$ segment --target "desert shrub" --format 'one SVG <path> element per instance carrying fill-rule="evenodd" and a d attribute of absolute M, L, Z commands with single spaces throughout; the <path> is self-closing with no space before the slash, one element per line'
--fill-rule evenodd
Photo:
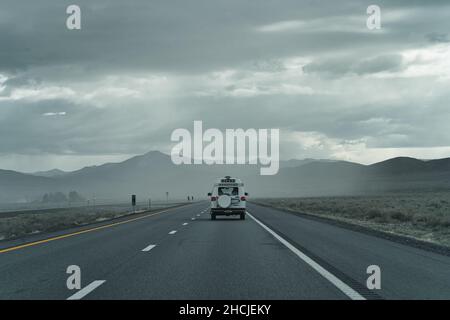
<path fill-rule="evenodd" d="M 414 221 L 416 225 L 422 225 L 428 227 L 434 228 L 445 225 L 443 218 L 434 215 L 426 214 L 420 214 L 415 217 Z"/>
<path fill-rule="evenodd" d="M 390 215 L 388 212 L 382 210 L 378 210 L 377 209 L 378 213 L 374 213 L 375 216 L 371 220 L 378 223 L 383 223 L 383 224 L 392 222 Z"/>
<path fill-rule="evenodd" d="M 390 217 L 394 220 L 396 220 L 402 222 L 406 222 L 411 220 L 411 216 L 400 211 L 394 211 L 390 212 Z"/>
<path fill-rule="evenodd" d="M 372 220 L 378 223 L 388 223 L 389 221 L 388 217 L 386 216 L 388 215 L 382 214 L 381 216 L 374 219 Z"/>
<path fill-rule="evenodd" d="M 441 226 L 445 228 L 450 228 L 450 217 L 446 216 L 448 217 L 442 217 L 441 220 Z M 450 229 L 448 229 L 446 230 L 450 232 Z"/>
<path fill-rule="evenodd" d="M 427 207 L 435 209 L 440 209 L 442 207 L 441 203 L 434 201 L 433 201 L 429 203 L 428 202 Z"/>
<path fill-rule="evenodd" d="M 429 216 L 426 221 L 426 225 L 433 228 L 440 227 L 442 225 L 441 220 L 439 217 L 431 216 Z"/>
<path fill-rule="evenodd" d="M 382 212 L 378 209 L 371 208 L 373 209 L 369 209 L 369 211 L 367 213 L 367 217 L 369 220 L 374 219 L 381 217 L 382 217 L 383 213 L 382 215 Z"/>

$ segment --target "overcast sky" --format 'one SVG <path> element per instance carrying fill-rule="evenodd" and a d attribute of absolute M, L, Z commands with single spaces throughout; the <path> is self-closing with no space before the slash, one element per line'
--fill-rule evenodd
<path fill-rule="evenodd" d="M 230 0 L 128 1 L 2 0 L 0 4 L 0 168 L 31 172 L 54 168 L 72 170 L 88 165 L 122 160 L 130 156 L 156 150 L 170 153 L 170 133 L 177 128 L 192 128 L 194 120 L 202 120 L 206 128 L 280 128 L 281 159 L 313 157 L 339 159 L 370 163 L 401 155 L 422 158 L 450 157 L 450 1 L 370 1 Z M 77 3 L 81 8 L 82 30 L 66 29 L 66 7 Z M 381 6 L 382 30 L 368 30 L 366 9 L 371 3 Z"/>

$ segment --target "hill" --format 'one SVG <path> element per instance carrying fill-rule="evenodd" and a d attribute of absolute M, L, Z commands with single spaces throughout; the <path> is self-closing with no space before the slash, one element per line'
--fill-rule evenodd
<path fill-rule="evenodd" d="M 0 202 L 24 201 L 26 199 L 40 198 L 43 194 L 58 191 L 67 193 L 75 189 L 87 199 L 94 196 L 98 199 L 128 199 L 130 194 L 137 194 L 139 199 L 144 200 L 150 197 L 154 199 L 165 199 L 166 190 L 171 198 L 185 199 L 189 195 L 204 198 L 215 178 L 226 175 L 239 176 L 246 182 L 247 189 L 252 196 L 296 196 L 349 195 L 405 191 L 432 190 L 450 190 L 450 158 L 427 161 L 404 157 L 395 158 L 370 165 L 365 165 L 344 161 L 334 161 L 307 159 L 280 163 L 280 172 L 274 176 L 259 176 L 259 167 L 246 165 L 211 165 L 173 165 L 169 155 L 156 151 L 152 151 L 142 155 L 136 156 L 120 163 L 109 163 L 97 166 L 86 167 L 79 170 L 62 174 L 56 171 L 54 175 L 45 177 L 4 170 L 0 170 Z"/>

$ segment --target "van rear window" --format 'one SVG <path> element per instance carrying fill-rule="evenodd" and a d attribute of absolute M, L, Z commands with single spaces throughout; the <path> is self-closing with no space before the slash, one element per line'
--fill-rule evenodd
<path fill-rule="evenodd" d="M 218 195 L 225 195 L 234 196 L 239 194 L 239 192 L 238 187 L 219 187 L 218 190 Z"/>

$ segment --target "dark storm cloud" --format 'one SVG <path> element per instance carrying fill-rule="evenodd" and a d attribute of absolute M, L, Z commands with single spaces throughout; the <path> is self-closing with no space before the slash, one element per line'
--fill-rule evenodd
<path fill-rule="evenodd" d="M 168 71 L 193 70 L 203 70 L 234 63 L 252 58 L 261 54 L 268 55 L 286 50 L 279 46 L 275 46 L 269 51 L 262 38 L 252 32 L 254 26 L 286 18 L 293 15 L 287 13 L 286 8 L 294 6 L 295 1 L 287 1 L 281 7 L 277 1 L 266 1 L 263 5 L 254 1 L 192 1 L 188 4 L 184 1 L 109 1 L 105 2 L 77 1 L 82 10 L 82 31 L 70 31 L 65 29 L 65 8 L 73 2 L 65 1 L 50 1 L 31 2 L 19 1 L 3 2 L 2 8 L 7 9 L 5 23 L 2 27 L 0 38 L 3 48 L 0 63 L 0 68 L 7 70 L 23 69 L 33 66 L 63 64 L 85 64 L 96 69 L 118 70 L 116 69 L 152 69 Z"/>
<path fill-rule="evenodd" d="M 274 0 L 262 1 L 209 1 L 203 0 L 187 1 L 89 1 L 83 0 L 75 1 L 82 9 L 82 30 L 70 31 L 65 28 L 65 8 L 74 2 L 49 0 L 39 1 L 8 0 L 1 3 L 2 14 L 0 40 L 2 47 L 0 54 L 0 70 L 21 70 L 35 66 L 78 65 L 88 70 L 110 72 L 115 70 L 146 69 L 168 71 L 197 71 L 232 66 L 250 60 L 302 54 L 309 54 L 328 49 L 341 50 L 350 46 L 379 46 L 367 35 L 334 30 L 332 17 L 361 16 L 361 30 L 365 30 L 365 10 L 370 1 L 347 1 L 337 4 L 331 1 L 308 1 L 286 0 L 281 3 Z M 323 19 L 324 32 L 306 33 L 262 34 L 254 31 L 256 27 L 283 21 L 298 20 L 307 22 L 314 19 Z M 398 2 L 386 2 L 386 10 L 406 9 L 419 11 L 423 3 Z M 385 44 L 398 42 L 399 38 L 391 38 L 387 36 L 384 40 Z M 407 22 L 422 24 L 423 20 Z M 427 10 L 433 5 L 427 2 Z M 399 42 L 400 47 L 406 43 Z"/>

